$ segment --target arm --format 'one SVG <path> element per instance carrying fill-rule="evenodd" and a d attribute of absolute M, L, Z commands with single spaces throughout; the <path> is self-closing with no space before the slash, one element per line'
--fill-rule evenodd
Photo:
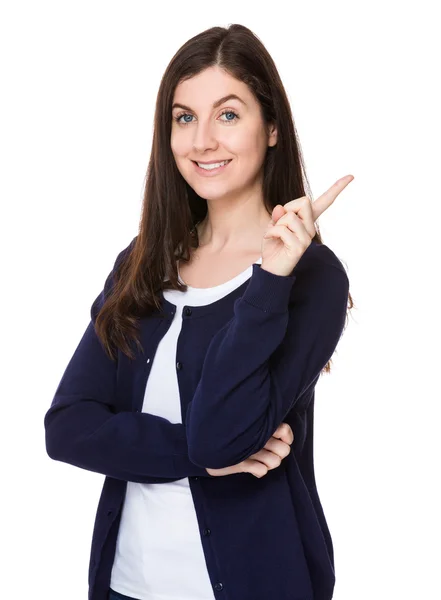
<path fill-rule="evenodd" d="M 185 426 L 181 423 L 173 423 L 162 417 L 146 413 L 128 412 L 115 412 L 116 380 L 117 363 L 107 357 L 95 332 L 94 324 L 98 313 L 111 287 L 113 273 L 126 248 L 118 255 L 113 269 L 107 279 L 103 290 L 93 304 L 91 310 L 91 319 L 61 379 L 51 405 L 44 418 L 46 450 L 51 458 L 118 479 L 143 483 L 164 483 L 190 476 L 210 477 L 206 470 L 189 461 Z"/>
<path fill-rule="evenodd" d="M 321 371 L 333 354 L 342 332 L 346 315 L 349 285 L 347 274 L 332 265 L 320 264 L 302 273 L 302 286 L 299 281 L 293 295 L 294 301 L 290 303 L 291 289 L 296 283 L 296 275 L 280 276 L 269 272 L 254 264 L 251 280 L 242 297 L 235 302 L 233 318 L 213 337 L 206 354 L 199 383 L 186 414 L 187 435 L 190 459 L 196 464 L 212 468 L 220 468 L 241 462 L 261 449 L 307 389 L 317 381 Z"/>

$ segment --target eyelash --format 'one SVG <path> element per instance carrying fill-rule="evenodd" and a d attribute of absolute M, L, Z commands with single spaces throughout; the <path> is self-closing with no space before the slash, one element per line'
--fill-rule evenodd
<path fill-rule="evenodd" d="M 234 123 L 234 121 L 240 118 L 234 111 L 227 109 L 226 109 L 221 113 L 220 117 L 221 116 L 225 114 L 230 113 L 235 115 L 235 119 L 231 120 L 223 121 L 226 123 Z M 180 119 L 184 116 L 190 114 L 184 112 L 174 117 L 174 119 L 178 124 L 183 125 L 188 125 L 192 123 L 193 122 L 180 122 Z"/>

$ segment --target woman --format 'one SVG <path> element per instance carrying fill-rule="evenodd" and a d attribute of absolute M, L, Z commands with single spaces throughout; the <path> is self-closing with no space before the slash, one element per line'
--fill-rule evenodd
<path fill-rule="evenodd" d="M 233 24 L 228 28 L 214 27 L 190 39 L 173 57 L 162 79 L 157 100 L 153 142 L 138 236 L 119 254 L 101 292 L 91 306 L 91 320 L 62 377 L 45 421 L 48 456 L 106 476 L 97 512 L 91 548 L 89 575 L 89 600 L 273 600 L 330 600 L 335 585 L 333 546 L 315 484 L 313 462 L 313 422 L 314 388 L 321 372 L 330 371 L 330 360 L 345 325 L 350 283 L 340 260 L 322 241 L 315 221 L 353 178 L 345 177 L 314 202 L 305 193 L 301 154 L 286 94 L 272 59 L 257 37 L 248 28 Z"/>

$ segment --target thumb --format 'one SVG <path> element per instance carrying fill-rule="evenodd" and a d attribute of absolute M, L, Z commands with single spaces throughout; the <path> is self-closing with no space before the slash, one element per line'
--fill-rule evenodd
<path fill-rule="evenodd" d="M 278 204 L 273 209 L 272 214 L 271 225 L 272 225 L 276 224 L 279 219 L 286 213 L 286 211 L 282 205 Z"/>

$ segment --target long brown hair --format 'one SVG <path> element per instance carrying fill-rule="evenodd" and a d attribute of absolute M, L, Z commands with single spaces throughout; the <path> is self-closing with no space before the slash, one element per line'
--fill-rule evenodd
<path fill-rule="evenodd" d="M 205 30 L 187 41 L 176 53 L 167 67 L 161 81 L 156 102 L 152 150 L 148 166 L 138 235 L 133 240 L 124 256 L 111 275 L 112 289 L 101 306 L 95 320 L 95 330 L 108 356 L 115 360 L 114 348 L 118 348 L 130 358 L 135 358 L 130 346 L 133 341 L 142 352 L 138 336 L 138 320 L 160 307 L 159 292 L 166 289 L 186 291 L 187 287 L 178 280 L 177 260 L 189 261 L 190 249 L 199 247 L 196 225 L 207 215 L 207 202 L 192 189 L 178 171 L 170 145 L 172 121 L 172 105 L 175 89 L 179 83 L 198 74 L 209 67 L 218 66 L 237 79 L 247 84 L 260 104 L 264 120 L 268 124 L 276 123 L 278 133 L 276 146 L 268 147 L 264 163 L 263 196 L 266 209 L 270 213 L 277 204 L 284 204 L 295 198 L 306 196 L 313 200 L 305 168 L 299 140 L 286 92 L 272 58 L 257 36 L 244 25 L 232 24 L 226 28 L 218 26 Z M 317 232 L 313 240 L 323 244 L 317 222 Z M 322 371 L 330 372 L 330 360 Z M 355 305 L 349 292 L 350 310 Z"/>

